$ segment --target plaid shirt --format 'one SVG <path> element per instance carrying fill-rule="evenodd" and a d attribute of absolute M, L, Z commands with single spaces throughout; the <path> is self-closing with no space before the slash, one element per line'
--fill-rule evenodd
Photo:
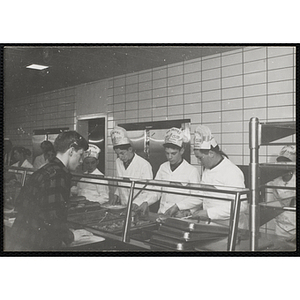
<path fill-rule="evenodd" d="M 16 201 L 17 217 L 11 229 L 11 233 L 8 238 L 7 250 L 56 250 L 61 248 L 63 243 L 68 244 L 73 241 L 73 233 L 68 229 L 67 222 L 67 207 L 69 199 L 71 182 L 71 175 L 69 171 L 59 159 L 55 158 L 53 162 L 49 163 L 37 171 L 31 176 L 26 184 L 22 189 Z"/>

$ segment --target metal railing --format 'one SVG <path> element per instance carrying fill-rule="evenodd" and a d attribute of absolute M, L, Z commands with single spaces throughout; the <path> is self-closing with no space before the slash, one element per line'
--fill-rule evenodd
<path fill-rule="evenodd" d="M 259 161 L 259 150 L 260 146 L 265 145 L 280 145 L 295 144 L 283 142 L 279 143 L 270 143 L 279 139 L 290 135 L 295 133 L 296 129 L 295 122 L 284 122 L 264 123 L 260 123 L 258 118 L 254 117 L 250 119 L 249 126 L 249 137 L 250 159 L 249 169 L 250 173 L 250 246 L 250 250 L 254 251 L 258 248 L 258 244 L 259 218 L 260 193 L 263 186 L 261 183 L 261 173 Z M 272 128 L 277 129 L 272 131 Z M 271 166 L 275 164 L 269 164 Z"/>
<path fill-rule="evenodd" d="M 249 189 L 232 187 L 216 186 L 204 184 L 184 184 L 179 187 L 178 183 L 166 181 L 150 180 L 133 180 L 126 178 L 107 177 L 107 176 L 83 174 L 77 174 L 73 173 L 73 177 L 74 181 L 80 181 L 81 178 L 84 178 L 84 183 L 88 183 L 111 186 L 117 188 L 126 188 L 130 189 L 126 210 L 125 219 L 122 235 L 122 241 L 125 243 L 130 243 L 131 214 L 133 202 L 138 193 L 142 191 L 153 193 L 153 192 L 160 193 L 166 193 L 218 200 L 231 202 L 230 208 L 229 231 L 227 247 L 227 251 L 234 251 L 237 238 L 239 218 L 241 203 L 243 201 L 248 201 Z M 97 179 L 97 182 L 86 180 L 88 179 Z M 168 191 L 163 189 L 168 187 Z M 139 192 L 135 194 L 136 190 Z"/>
<path fill-rule="evenodd" d="M 182 183 L 180 187 L 178 186 L 178 182 L 174 182 L 153 180 L 133 180 L 126 178 L 120 178 L 96 175 L 72 173 L 72 180 L 78 182 L 84 177 L 84 183 L 89 183 L 114 187 L 115 188 L 130 188 L 125 218 L 121 241 L 125 243 L 130 243 L 131 214 L 133 201 L 138 194 L 143 191 L 148 192 L 165 193 L 210 199 L 221 201 L 226 201 L 231 202 L 230 209 L 229 231 L 227 247 L 227 251 L 234 251 L 236 243 L 237 237 L 241 201 L 248 201 L 249 189 L 243 188 L 230 187 L 202 184 L 188 184 Z M 35 170 L 16 167 L 10 167 L 7 172 L 17 173 L 22 175 L 21 183 L 23 187 L 28 176 L 32 174 Z M 97 182 L 93 181 L 89 181 L 86 179 L 97 179 Z M 168 191 L 163 189 L 168 187 Z M 138 192 L 135 194 L 136 189 Z"/>

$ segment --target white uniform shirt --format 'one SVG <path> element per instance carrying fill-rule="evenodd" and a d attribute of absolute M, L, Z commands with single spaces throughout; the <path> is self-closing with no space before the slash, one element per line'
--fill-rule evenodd
<path fill-rule="evenodd" d="M 195 167 L 191 165 L 184 159 L 181 164 L 173 171 L 171 170 L 170 165 L 168 161 L 162 164 L 159 169 L 155 178 L 157 180 L 161 180 L 171 182 L 180 182 L 184 186 L 189 183 L 200 184 L 200 175 L 198 171 Z M 177 205 L 180 210 L 194 209 L 202 203 L 200 199 L 196 197 L 184 195 L 179 195 L 167 193 L 156 193 L 153 198 L 149 204 L 151 204 L 159 200 L 160 196 L 161 198 L 160 207 L 158 213 L 164 213 L 175 204 Z M 163 187 L 161 191 L 168 191 L 175 192 L 176 190 L 173 188 L 169 188 Z M 189 190 L 182 190 L 185 194 Z M 179 188 L 177 191 L 180 192 L 181 191 Z"/>
<path fill-rule="evenodd" d="M 34 161 L 33 164 L 34 169 L 36 169 L 36 170 L 40 168 L 47 163 L 49 163 L 47 162 L 49 161 L 44 158 L 44 154 L 40 154 L 42 155 L 37 156 Z"/>
<path fill-rule="evenodd" d="M 234 164 L 228 159 L 225 156 L 222 161 L 218 165 L 211 169 L 205 169 L 202 176 L 202 183 L 206 184 L 240 188 L 244 188 L 244 176 L 241 170 Z M 203 209 L 206 210 L 209 217 L 212 221 L 221 221 L 221 223 L 228 225 L 230 217 L 230 210 L 231 202 L 229 201 L 215 200 L 207 198 L 203 198 Z M 248 228 L 248 219 L 245 213 L 248 207 L 247 201 L 243 201 L 240 208 L 239 227 L 242 228 Z"/>
<path fill-rule="evenodd" d="M 33 168 L 32 164 L 31 164 L 26 158 L 20 167 L 25 168 Z M 16 163 L 11 166 L 18 167 L 19 162 L 16 162 Z"/>
<path fill-rule="evenodd" d="M 126 170 L 124 164 L 118 157 L 116 163 L 116 168 L 118 177 L 134 179 L 151 180 L 153 179 L 152 167 L 151 167 L 150 163 L 143 158 L 136 154 L 135 153 L 133 159 Z M 119 196 L 122 205 L 127 205 L 130 189 L 130 184 L 128 184 L 128 188 L 124 188 L 118 187 L 115 194 Z M 132 202 L 140 206 L 143 202 L 147 201 L 150 196 L 146 191 L 142 191 L 136 198 L 136 199 Z M 134 198 L 140 191 L 136 189 L 134 192 Z M 125 185 L 124 182 L 120 184 Z"/>
<path fill-rule="evenodd" d="M 78 191 L 78 196 L 82 196 L 86 197 L 87 200 L 95 202 L 99 202 L 101 205 L 109 200 L 109 190 L 107 185 L 101 185 L 96 183 L 104 183 L 104 181 L 102 180 L 87 178 L 81 178 L 80 182 L 77 183 Z M 97 168 L 91 173 L 89 174 L 93 175 L 103 175 Z M 93 183 L 88 183 L 88 182 L 92 182 Z M 84 173 L 87 174 L 89 173 Z"/>
<path fill-rule="evenodd" d="M 275 219 L 275 234 L 286 237 L 291 237 L 296 234 L 296 212 L 286 211 L 278 215 Z M 296 190 L 287 190 L 278 188 L 273 190 L 273 200 L 278 201 L 280 206 L 288 206 L 291 199 L 296 197 Z M 296 185 L 296 177 L 294 172 L 292 178 L 288 182 L 284 182 L 281 177 L 276 178 L 269 184 L 274 186 L 295 187 Z"/>
<path fill-rule="evenodd" d="M 34 167 L 32 165 L 26 158 L 20 167 L 25 168 L 30 168 L 30 169 Z M 16 176 L 17 181 L 21 182 L 22 180 L 22 176 L 23 175 L 19 174 L 14 175 Z M 20 166 L 18 166 L 19 162 L 17 162 L 11 166 L 18 167 Z"/>

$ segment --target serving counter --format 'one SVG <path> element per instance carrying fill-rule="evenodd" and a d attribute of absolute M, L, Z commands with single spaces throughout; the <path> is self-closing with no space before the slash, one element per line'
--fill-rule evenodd
<path fill-rule="evenodd" d="M 73 174 L 74 184 L 82 179 L 93 184 L 108 185 L 112 193 L 116 187 L 128 188 L 130 192 L 127 206 L 103 204 L 90 201 L 82 197 L 71 197 L 68 210 L 68 219 L 69 227 L 75 229 L 85 229 L 93 235 L 84 237 L 79 241 L 63 249 L 67 251 L 167 251 L 204 251 L 208 252 L 219 251 L 251 251 L 250 231 L 238 229 L 241 201 L 248 201 L 249 193 L 248 189 L 233 188 L 198 184 L 189 184 L 151 180 L 131 180 L 124 178 L 117 178 L 94 175 Z M 132 211 L 132 204 L 136 196 L 142 192 L 153 193 L 161 193 L 162 191 L 167 193 L 184 195 L 230 202 L 230 218 L 227 225 L 215 223 L 210 223 L 206 220 L 194 219 L 190 216 L 169 218 L 150 211 L 145 216 Z M 257 251 L 293 251 L 296 244 L 292 241 L 287 241 L 265 233 L 260 233 Z M 10 204 L 5 209 L 4 217 L 8 231 L 17 213 L 12 207 L 14 200 L 6 197 L 5 204 Z M 27 176 L 31 173 L 27 172 Z"/>
<path fill-rule="evenodd" d="M 226 246 L 224 251 L 234 251 L 237 239 L 242 233 L 238 229 L 238 225 L 241 202 L 248 199 L 248 189 L 218 187 L 209 185 L 190 184 L 151 180 L 131 180 L 124 178 L 117 178 L 105 177 L 94 175 L 82 175 L 74 174 L 73 178 L 75 182 L 84 178 L 85 182 L 91 179 L 90 183 L 106 185 L 110 186 L 111 191 L 116 187 L 120 187 L 129 189 L 129 197 L 127 206 L 123 207 L 119 205 L 113 206 L 106 204 L 101 205 L 97 204 L 99 208 L 93 208 L 89 205 L 87 200 L 78 200 L 78 205 L 69 209 L 68 221 L 73 228 L 78 229 L 80 228 L 85 229 L 97 236 L 104 237 L 105 241 L 99 243 L 95 242 L 88 245 L 74 246 L 74 250 L 84 250 L 103 251 L 135 249 L 141 251 L 195 251 L 197 245 L 226 238 Z M 230 202 L 230 217 L 227 226 L 216 224 L 208 224 L 207 220 L 192 219 L 191 216 L 180 218 L 170 218 L 150 211 L 147 215 L 142 215 L 132 211 L 132 204 L 134 200 L 141 192 L 152 193 L 161 193 L 162 191 L 167 193 L 198 197 Z M 75 204 L 76 199 L 70 202 Z M 97 178 L 97 183 L 93 180 Z M 87 201 L 85 206 L 84 201 Z"/>

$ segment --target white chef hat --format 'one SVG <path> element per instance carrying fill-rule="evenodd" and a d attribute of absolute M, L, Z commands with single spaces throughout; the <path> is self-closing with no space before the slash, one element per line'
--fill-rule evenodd
<path fill-rule="evenodd" d="M 211 145 L 213 148 L 216 147 L 218 145 L 209 128 L 203 125 L 199 125 L 195 130 L 194 137 L 194 149 L 197 150 L 205 149 L 207 150 L 211 149 Z"/>
<path fill-rule="evenodd" d="M 183 143 L 187 143 L 189 140 L 187 136 L 185 134 L 182 129 L 176 128 L 174 127 L 168 130 L 167 131 L 165 135 L 165 141 L 164 145 L 167 144 L 172 144 L 177 146 L 181 148 L 183 144 Z"/>
<path fill-rule="evenodd" d="M 83 159 L 90 157 L 92 157 L 98 159 L 99 155 L 101 151 L 101 149 L 95 145 L 93 144 L 89 144 L 89 146 L 88 150 L 84 152 Z"/>
<path fill-rule="evenodd" d="M 111 140 L 112 138 L 113 147 L 122 145 L 131 144 L 130 139 L 128 138 L 126 130 L 124 128 L 116 126 L 111 132 Z"/>
<path fill-rule="evenodd" d="M 278 157 L 276 158 L 277 162 L 279 160 L 277 159 L 284 158 L 282 157 L 287 158 L 293 162 L 296 162 L 296 146 L 292 145 L 286 145 L 288 146 L 284 146 L 281 150 Z"/>

